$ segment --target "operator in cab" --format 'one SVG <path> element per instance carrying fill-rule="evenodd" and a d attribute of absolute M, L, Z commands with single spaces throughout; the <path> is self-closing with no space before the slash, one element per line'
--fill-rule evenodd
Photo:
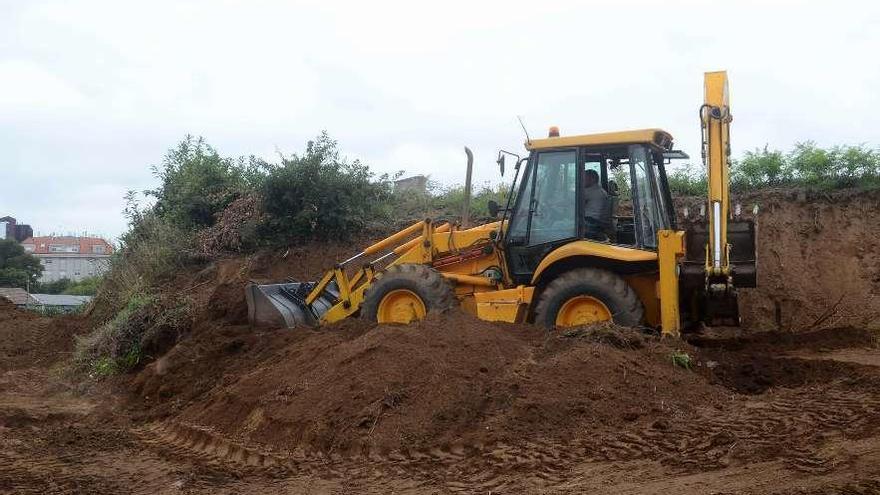
<path fill-rule="evenodd" d="M 606 240 L 604 220 L 606 215 L 607 207 L 609 200 L 608 195 L 601 186 L 598 172 L 589 168 L 584 175 L 584 213 L 586 225 L 585 234 L 588 239 L 599 240 Z"/>

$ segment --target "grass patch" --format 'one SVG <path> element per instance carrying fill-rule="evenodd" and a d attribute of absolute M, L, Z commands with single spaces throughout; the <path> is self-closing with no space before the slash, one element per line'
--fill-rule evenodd
<path fill-rule="evenodd" d="M 177 341 L 182 333 L 188 328 L 192 320 L 190 304 L 188 300 L 162 300 L 151 294 L 140 293 L 133 295 L 126 305 L 113 318 L 99 326 L 88 335 L 77 338 L 73 358 L 74 370 L 96 378 L 130 372 L 146 361 L 163 352 Z"/>
<path fill-rule="evenodd" d="M 684 368 L 682 369 L 691 370 L 693 367 L 693 359 L 687 352 L 676 350 L 671 355 L 672 364 L 677 367 Z"/>

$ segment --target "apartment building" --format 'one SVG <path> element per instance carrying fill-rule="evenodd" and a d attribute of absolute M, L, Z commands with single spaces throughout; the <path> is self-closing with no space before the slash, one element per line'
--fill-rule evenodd
<path fill-rule="evenodd" d="M 101 275 L 109 269 L 110 258 L 113 252 L 113 246 L 105 240 L 97 237 L 51 236 L 47 237 L 29 237 L 21 243 L 26 251 L 40 259 L 44 269 L 40 282 L 51 282 L 65 278 L 75 281 L 94 276 Z"/>

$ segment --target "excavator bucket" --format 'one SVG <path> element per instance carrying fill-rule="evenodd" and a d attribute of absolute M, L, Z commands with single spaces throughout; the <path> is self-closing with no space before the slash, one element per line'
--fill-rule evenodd
<path fill-rule="evenodd" d="M 755 223 L 750 220 L 730 220 L 727 224 L 727 236 L 730 247 L 730 253 L 729 257 L 734 286 L 742 288 L 756 288 L 757 273 L 756 264 L 756 246 Z M 685 265 L 691 267 L 687 271 L 692 274 L 696 273 L 693 268 L 697 266 L 700 284 L 705 282 L 706 247 L 709 239 L 708 225 L 705 221 L 688 224 L 686 228 L 686 250 Z"/>
<path fill-rule="evenodd" d="M 262 285 L 252 283 L 247 285 L 245 291 L 248 308 L 248 317 L 251 324 L 257 326 L 288 328 L 303 326 L 316 326 L 322 316 L 332 305 L 338 295 L 335 291 L 335 286 L 329 285 L 315 301 L 310 305 L 306 303 L 306 298 L 316 285 L 314 282 L 288 282 Z"/>
<path fill-rule="evenodd" d="M 681 267 L 681 287 L 683 294 L 682 307 L 687 308 L 692 315 L 692 320 L 699 320 L 711 325 L 739 325 L 737 289 L 757 287 L 756 225 L 752 220 L 729 220 L 727 224 L 727 239 L 730 246 L 730 261 L 732 285 L 723 291 L 713 291 L 711 287 L 707 287 L 712 281 L 706 277 L 706 249 L 709 237 L 707 221 L 688 222 L 685 227 L 686 235 L 686 255 Z"/>

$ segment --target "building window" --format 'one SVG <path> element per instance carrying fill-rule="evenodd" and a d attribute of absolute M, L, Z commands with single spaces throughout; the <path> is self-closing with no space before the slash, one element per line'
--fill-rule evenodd
<path fill-rule="evenodd" d="M 93 245 L 92 248 L 93 253 L 98 254 L 104 254 L 105 252 L 105 247 L 102 245 Z"/>
<path fill-rule="evenodd" d="M 79 252 L 79 246 L 63 245 L 53 245 L 49 244 L 49 252 L 56 253 L 75 253 Z"/>

